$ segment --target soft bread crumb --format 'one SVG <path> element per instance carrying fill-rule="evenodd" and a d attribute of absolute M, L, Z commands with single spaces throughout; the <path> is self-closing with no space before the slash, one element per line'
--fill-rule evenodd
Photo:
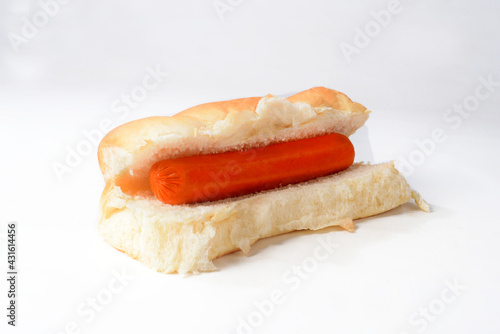
<path fill-rule="evenodd" d="M 377 165 L 357 164 L 342 172 L 302 183 L 249 195 L 214 202 L 175 206 L 164 204 L 156 199 L 136 197 L 125 194 L 116 186 L 107 189 L 103 194 L 102 206 L 111 212 L 107 217 L 102 216 L 99 226 L 100 232 L 110 244 L 158 271 L 169 273 L 177 272 L 184 273 L 210 271 L 215 270 L 212 260 L 225 254 L 240 250 L 247 254 L 253 243 L 260 239 L 293 231 L 307 229 L 316 230 L 331 226 L 340 226 L 351 232 L 355 230 L 354 219 L 375 215 L 389 210 L 409 201 L 414 195 L 406 182 L 391 163 Z"/>
<path fill-rule="evenodd" d="M 339 222 L 339 225 L 346 230 L 350 232 L 354 232 L 355 230 L 355 224 L 352 219 L 344 219 Z"/>
<path fill-rule="evenodd" d="M 430 207 L 428 203 L 423 199 L 419 193 L 413 190 L 411 192 L 412 197 L 419 208 L 426 212 L 430 212 Z"/>

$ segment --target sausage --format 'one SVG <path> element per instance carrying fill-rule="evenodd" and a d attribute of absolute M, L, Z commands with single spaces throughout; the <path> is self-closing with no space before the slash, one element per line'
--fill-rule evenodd
<path fill-rule="evenodd" d="M 191 156 L 160 161 L 155 163 L 150 170 L 149 179 L 151 189 L 157 198 L 164 203 L 174 205 L 220 200 L 230 197 L 244 195 L 309 180 L 341 171 L 352 165 L 355 155 L 354 148 L 349 138 L 341 134 L 334 133 L 317 137 L 275 144 L 260 148 L 215 154 Z"/>

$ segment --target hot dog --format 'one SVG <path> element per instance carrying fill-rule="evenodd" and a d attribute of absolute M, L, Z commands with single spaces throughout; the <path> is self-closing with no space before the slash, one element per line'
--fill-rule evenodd
<path fill-rule="evenodd" d="M 285 99 L 269 95 L 262 98 L 249 98 L 205 104 L 188 109 L 173 116 L 150 117 L 125 124 L 111 131 L 101 142 L 98 152 L 99 163 L 106 183 L 101 199 L 99 231 L 111 245 L 152 268 L 165 273 L 210 271 L 215 270 L 214 259 L 237 250 L 248 252 L 251 245 L 259 239 L 302 229 L 316 230 L 329 226 L 339 226 L 354 232 L 354 220 L 387 211 L 413 199 L 420 208 L 428 212 L 429 207 L 417 192 L 413 191 L 391 163 L 373 165 L 354 162 L 354 149 L 348 137 L 367 121 L 369 111 L 361 104 L 351 101 L 345 94 L 318 86 Z"/>

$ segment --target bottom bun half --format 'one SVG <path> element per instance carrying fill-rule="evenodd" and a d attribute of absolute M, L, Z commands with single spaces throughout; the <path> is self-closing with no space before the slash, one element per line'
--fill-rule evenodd
<path fill-rule="evenodd" d="M 378 214 L 393 209 L 413 199 L 422 210 L 429 211 L 429 207 L 419 194 L 411 190 L 404 178 L 394 167 L 393 163 L 373 165 L 360 163 L 354 165 L 342 172 L 298 184 L 249 195 L 219 201 L 189 205 L 173 205 L 163 204 L 155 198 L 134 197 L 123 193 L 118 186 L 109 183 L 102 194 L 99 230 L 108 243 L 151 268 L 164 273 L 192 273 L 216 270 L 212 260 L 229 253 L 240 250 L 246 253 L 257 240 L 297 230 L 316 230 L 331 226 L 340 226 L 349 231 L 354 231 L 355 227 L 353 220 Z"/>

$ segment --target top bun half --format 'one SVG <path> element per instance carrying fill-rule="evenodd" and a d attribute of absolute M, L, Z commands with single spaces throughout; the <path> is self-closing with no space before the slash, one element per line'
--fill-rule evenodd
<path fill-rule="evenodd" d="M 203 104 L 183 111 L 171 117 L 165 116 L 149 117 L 124 124 L 109 132 L 100 143 L 98 153 L 100 167 L 108 187 L 113 185 L 119 186 L 124 193 L 149 197 L 154 196 L 149 187 L 148 176 L 149 170 L 155 162 L 167 159 L 202 154 L 209 154 L 260 147 L 283 141 L 297 140 L 332 133 L 340 133 L 347 136 L 352 134 L 366 122 L 369 112 L 364 106 L 351 100 L 343 93 L 322 87 L 316 87 L 286 98 L 272 96 L 247 98 Z"/>

